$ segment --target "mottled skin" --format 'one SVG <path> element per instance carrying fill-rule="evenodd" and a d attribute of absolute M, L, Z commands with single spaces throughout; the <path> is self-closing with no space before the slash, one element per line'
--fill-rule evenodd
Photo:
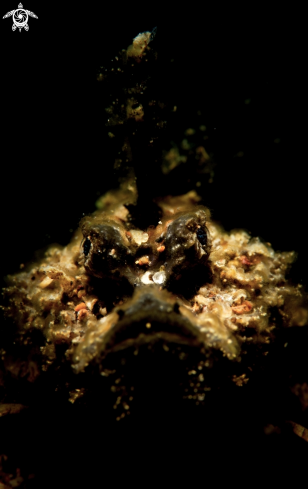
<path fill-rule="evenodd" d="M 119 276 L 124 277 L 134 286 L 142 285 L 141 278 L 146 270 L 153 276 L 160 271 L 164 273 L 164 279 L 161 283 L 171 290 L 173 283 L 181 278 L 184 270 L 188 281 L 187 271 L 193 272 L 197 268 L 202 269 L 206 268 L 210 249 L 210 239 L 206 224 L 206 213 L 204 209 L 199 208 L 192 212 L 181 212 L 172 219 L 165 219 L 165 223 L 149 230 L 147 240 L 138 245 L 131 236 L 132 227 L 129 222 L 116 223 L 104 218 L 97 223 L 89 218 L 84 218 L 81 227 L 84 238 L 83 249 L 85 258 L 84 265 L 87 272 L 97 277 L 119 278 Z"/>
<path fill-rule="evenodd" d="M 49 465 L 57 467 L 59 447 L 41 450 L 41 431 L 45 429 L 47 442 L 57 434 L 64 461 L 70 453 L 70 467 L 75 467 L 77 454 L 89 453 L 89 467 L 96 453 L 100 457 L 102 447 L 116 457 L 120 440 L 124 447 L 135 436 L 115 435 L 113 421 L 133 419 L 133 428 L 137 420 L 146 438 L 157 415 L 156 406 L 169 410 L 162 441 L 169 429 L 169 420 L 175 420 L 176 433 L 181 433 L 183 420 L 202 443 L 211 450 L 214 442 L 233 445 L 242 430 L 242 440 L 255 429 L 254 441 L 263 429 L 274 430 L 290 418 L 293 424 L 285 425 L 307 440 L 306 422 L 284 411 L 285 397 L 275 391 L 284 363 L 279 357 L 289 340 L 281 340 L 292 326 L 304 326 L 307 322 L 307 309 L 301 288 L 289 284 L 284 274 L 295 257 L 292 252 L 277 253 L 268 245 L 240 230 L 227 233 L 212 221 L 208 209 L 199 205 L 200 199 L 194 190 L 184 195 L 155 199 L 160 221 L 146 228 L 138 228 L 129 209 L 136 203 L 136 189 L 129 182 L 117 191 L 110 191 L 99 199 L 97 211 L 81 220 L 80 226 L 66 247 L 50 246 L 44 257 L 8 278 L 4 312 L 15 324 L 9 323 L 9 340 L 2 345 L 0 417 L 21 411 L 33 414 L 34 421 L 25 421 L 31 433 L 24 438 L 17 427 L 16 446 L 21 444 L 20 439 L 33 440 L 34 458 L 38 460 L 36 472 L 43 463 L 43 488 Z M 299 392 L 302 385 L 301 377 L 295 376 L 290 382 Z M 110 440 L 115 440 L 117 447 L 110 451 Z M 185 413 L 192 406 L 196 409 L 189 417 Z M 106 442 L 106 432 L 109 428 L 112 434 Z M 12 437 L 10 428 L 5 439 Z M 37 421 L 37 410 L 43 419 Z M 50 430 L 50 419 L 56 428 Z M 188 442 L 188 451 L 194 450 Z M 33 426 L 37 433 L 33 438 Z"/>
<path fill-rule="evenodd" d="M 159 132 L 165 125 L 160 104 L 147 97 L 151 75 L 146 68 L 157 56 L 149 50 L 150 32 L 136 37 L 131 47 L 116 59 L 115 68 L 101 74 L 99 79 L 109 81 L 109 86 L 118 87 L 117 77 L 122 76 L 123 89 L 120 95 L 111 93 L 110 106 L 106 108 L 111 137 L 120 138 L 115 147 L 116 161 L 136 166 L 138 190 L 129 180 L 119 191 L 110 191 L 100 199 L 99 210 L 83 218 L 70 243 L 65 247 L 50 246 L 44 258 L 9 278 L 4 309 L 6 316 L 14 321 L 8 341 L 1 349 L 2 361 L 0 375 L 2 390 L 0 415 L 21 410 L 25 405 L 40 406 L 43 415 L 56 398 L 60 406 L 56 422 L 61 427 L 62 407 L 74 403 L 76 421 L 72 422 L 70 411 L 59 439 L 62 446 L 63 433 L 69 433 L 67 444 L 63 444 L 65 455 L 75 447 L 84 454 L 89 448 L 89 440 L 108 425 L 112 416 L 119 420 L 145 404 L 145 432 L 155 418 L 156 412 L 146 419 L 148 406 L 144 401 L 150 391 L 150 399 L 164 398 L 166 391 L 175 390 L 173 416 L 183 398 L 207 408 L 201 419 L 212 425 L 215 439 L 218 425 L 223 439 L 225 428 L 235 425 L 234 418 L 241 420 L 244 427 L 254 407 L 254 418 L 259 420 L 257 401 L 263 385 L 255 392 L 254 401 L 243 407 L 239 392 L 251 378 L 261 372 L 275 342 L 285 328 L 307 324 L 307 309 L 301 289 L 289 283 L 284 275 L 295 257 L 292 252 L 276 253 L 270 246 L 242 231 L 227 232 L 211 221 L 209 211 L 197 203 L 201 200 L 194 191 L 176 197 L 151 195 L 149 176 L 155 176 L 159 154 Z M 93 444 L 95 453 L 98 445 L 107 445 L 104 432 Z M 47 432 L 54 416 L 53 412 L 47 419 Z M 77 409 L 85 405 L 85 413 L 80 417 Z M 109 467 L 101 457 L 97 466 Z M 88 425 L 96 409 L 91 431 Z M 136 206 L 137 221 L 130 211 Z M 212 447 L 205 436 L 201 443 Z M 221 467 L 230 455 L 230 451 L 222 460 Z M 235 468 L 240 466 L 242 449 Z M 75 459 L 67 467 L 77 467 Z M 229 480 L 234 480 L 234 467 Z M 195 447 L 189 445 L 189 451 L 194 452 Z M 113 452 L 118 454 L 120 443 Z M 132 78 L 132 71 L 140 74 Z M 143 132 L 138 124 L 145 124 Z M 71 437 L 76 432 L 76 443 Z"/>

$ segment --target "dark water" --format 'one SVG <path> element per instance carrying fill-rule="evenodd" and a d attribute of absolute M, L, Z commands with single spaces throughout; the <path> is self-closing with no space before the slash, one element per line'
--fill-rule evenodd
<path fill-rule="evenodd" d="M 20 264 L 32 260 L 34 251 L 54 242 L 67 244 L 83 213 L 92 212 L 97 196 L 116 184 L 108 141 L 102 121 L 103 95 L 95 80 L 97 68 L 130 42 L 138 32 L 158 26 L 157 42 L 161 46 L 158 79 L 169 103 L 179 107 L 165 138 L 180 142 L 186 129 L 204 124 L 207 128 L 204 145 L 216 163 L 213 184 L 203 184 L 198 190 L 215 218 L 228 229 L 243 228 L 271 243 L 277 250 L 296 250 L 299 254 L 292 275 L 295 282 L 307 283 L 307 262 L 305 228 L 306 202 L 305 157 L 302 134 L 302 74 L 300 30 L 292 20 L 293 12 L 257 12 L 251 7 L 246 13 L 206 6 L 203 18 L 196 7 L 187 12 L 173 11 L 170 17 L 160 6 L 151 4 L 149 12 L 134 10 L 128 6 L 117 12 L 101 3 L 89 17 L 84 4 L 79 7 L 79 24 L 71 23 L 69 6 L 51 18 L 47 10 L 30 7 L 40 18 L 31 22 L 29 33 L 12 32 L 10 26 L 1 32 L 2 45 L 6 47 L 3 58 L 2 99 L 1 214 L 1 276 L 18 270 Z M 188 480 L 199 485 L 230 483 L 250 485 L 253 480 L 279 481 L 291 473 L 301 474 L 306 444 L 286 431 L 280 436 L 265 437 L 260 429 L 266 409 L 266 392 L 262 394 L 262 409 L 256 409 L 256 394 L 237 400 L 236 406 L 242 409 L 242 416 L 224 399 L 211 423 L 206 410 L 179 401 L 162 390 L 160 400 L 152 407 L 153 399 L 141 398 L 137 411 L 121 424 L 117 424 L 94 407 L 92 411 L 52 408 L 44 416 L 34 411 L 1 420 L 1 443 L 21 467 L 31 467 L 38 475 L 32 486 L 82 487 L 89 482 L 104 487 L 133 483 L 147 485 L 153 479 L 163 487 Z M 190 173 L 170 185 L 170 193 L 189 186 Z M 279 397 L 271 396 L 272 409 L 277 408 Z"/>
<path fill-rule="evenodd" d="M 1 206 L 3 274 L 16 270 L 21 263 L 30 259 L 34 251 L 52 242 L 67 243 L 83 214 L 93 211 L 96 197 L 117 184 L 113 169 L 114 158 L 104 124 L 104 101 L 107 96 L 95 78 L 100 65 L 107 65 L 119 50 L 128 45 L 137 33 L 158 26 L 156 41 L 159 55 L 156 76 L 157 91 L 171 108 L 175 104 L 178 109 L 170 118 L 164 138 L 166 145 L 171 139 L 179 144 L 187 127 L 198 128 L 202 123 L 207 129 L 194 144 L 203 144 L 216 163 L 215 176 L 211 186 L 203 182 L 198 190 L 215 218 L 227 228 L 244 228 L 272 243 L 276 249 L 299 251 L 299 259 L 294 269 L 296 279 L 306 281 L 304 270 L 307 264 L 303 227 L 306 202 L 305 157 L 302 118 L 302 81 L 300 28 L 286 34 L 285 27 L 293 13 L 269 9 L 264 16 L 250 7 L 245 14 L 234 8 L 220 10 L 217 6 L 207 6 L 203 17 L 196 7 L 184 13 L 176 9 L 168 14 L 159 5 L 147 12 L 131 12 L 127 5 L 119 13 L 97 4 L 91 22 L 84 20 L 81 29 L 68 29 L 68 7 L 53 24 L 42 6 L 39 19 L 33 19 L 28 33 L 11 32 L 10 20 L 4 20 L 3 44 L 7 46 L 2 62 L 4 76 L 1 81 L 3 97 L 2 117 L 5 122 L 2 135 L 3 148 Z M 188 171 L 170 182 L 170 194 L 190 190 L 194 178 Z M 154 194 L 161 189 L 150 189 L 154 180 L 159 188 L 154 170 L 148 176 L 148 187 Z M 57 41 L 50 34 L 57 28 Z"/>

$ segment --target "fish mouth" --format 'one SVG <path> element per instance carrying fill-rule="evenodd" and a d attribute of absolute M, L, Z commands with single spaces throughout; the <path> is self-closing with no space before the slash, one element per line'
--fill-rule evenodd
<path fill-rule="evenodd" d="M 184 345 L 201 348 L 203 343 L 199 337 L 197 328 L 184 316 L 180 312 L 178 302 L 173 299 L 168 293 L 163 293 L 154 287 L 146 287 L 137 292 L 131 301 L 122 307 L 116 309 L 119 319 L 113 328 L 106 334 L 104 345 L 104 349 L 106 353 L 114 352 L 134 346 L 140 346 L 144 344 L 151 344 L 161 341 L 166 343 Z"/>
<path fill-rule="evenodd" d="M 100 406 L 102 402 L 107 402 L 105 397 L 101 398 L 101 392 L 110 392 L 110 402 L 114 403 L 113 407 L 118 420 L 130 413 L 131 402 L 146 412 L 149 406 L 158 405 L 157 409 L 164 411 L 167 404 L 175 408 L 180 399 L 189 399 L 201 404 L 208 403 L 215 392 L 225 386 L 232 385 L 232 375 L 237 362 L 231 362 L 223 350 L 223 343 L 218 331 L 216 339 L 210 329 L 206 331 L 195 319 L 194 313 L 186 314 L 188 310 L 179 299 L 166 290 L 150 285 L 136 289 L 133 297 L 124 304 L 117 307 L 101 320 L 101 324 L 89 331 L 76 349 L 74 368 L 76 372 L 84 372 L 95 386 L 91 392 L 87 391 L 81 402 L 91 402 L 94 397 L 93 405 Z"/>
<path fill-rule="evenodd" d="M 219 331 L 219 318 L 209 314 L 202 323 L 179 299 L 166 290 L 162 290 L 157 286 L 149 285 L 136 289 L 132 298 L 122 305 L 118 306 L 105 317 L 98 321 L 94 328 L 90 328 L 76 349 L 74 357 L 74 367 L 77 372 L 83 371 L 90 363 L 103 365 L 110 356 L 125 357 L 132 352 L 136 355 L 140 348 L 153 349 L 154 345 L 160 343 L 165 350 L 175 348 L 185 351 L 198 351 L 198 355 L 209 356 L 215 351 L 229 359 L 236 358 L 238 344 L 231 334 Z"/>

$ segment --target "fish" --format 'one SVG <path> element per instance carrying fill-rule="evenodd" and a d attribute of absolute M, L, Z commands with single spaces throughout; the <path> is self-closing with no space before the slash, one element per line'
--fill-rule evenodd
<path fill-rule="evenodd" d="M 105 109 L 106 125 L 110 138 L 117 138 L 115 164 L 119 177 L 119 187 L 108 191 L 96 201 L 96 211 L 83 217 L 68 246 L 50 245 L 40 259 L 27 265 L 18 273 L 8 276 L 2 308 L 10 328 L 10 340 L 2 346 L 2 377 L 3 393 L 0 415 L 9 415 L 29 408 L 43 412 L 49 412 L 47 405 L 57 406 L 55 419 L 60 423 L 60 412 L 87 413 L 88 417 L 112 419 L 120 423 L 149 409 L 149 402 L 159 412 L 159 399 L 168 399 L 170 411 L 176 410 L 181 400 L 205 410 L 208 426 L 215 425 L 211 440 L 222 437 L 224 430 L 232 425 L 232 419 L 248 418 L 242 414 L 243 392 L 254 393 L 254 400 L 260 397 L 263 384 L 266 392 L 272 375 L 272 366 L 284 347 L 282 341 L 292 329 L 306 326 L 308 319 L 307 296 L 300 284 L 292 284 L 286 275 L 296 256 L 296 252 L 276 252 L 270 244 L 241 230 L 226 231 L 214 220 L 195 188 L 181 194 L 163 192 L 167 187 L 152 184 L 171 174 L 184 159 L 180 149 L 170 149 L 161 157 L 162 167 L 158 171 L 159 136 L 165 125 L 166 107 L 160 101 L 147 98 L 157 57 L 154 30 L 137 35 L 130 46 L 118 54 L 111 68 L 98 75 L 98 80 L 115 86 L 119 93 Z M 306 429 L 293 421 L 286 420 L 287 426 L 306 440 Z M 205 167 L 212 165 L 205 149 L 198 145 L 196 152 Z M 222 421 L 222 406 L 228 406 L 229 414 Z M 40 396 L 43 384 L 45 395 Z"/>

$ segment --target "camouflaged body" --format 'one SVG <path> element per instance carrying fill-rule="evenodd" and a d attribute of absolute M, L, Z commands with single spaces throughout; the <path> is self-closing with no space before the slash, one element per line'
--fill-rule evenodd
<path fill-rule="evenodd" d="M 40 370 L 47 370 L 55 362 L 57 345 L 65 345 L 65 359 L 77 373 L 83 371 L 91 364 L 99 364 L 102 371 L 109 354 L 160 342 L 164 345 L 176 345 L 181 349 L 184 344 L 197 349 L 207 359 L 211 351 L 220 352 L 224 362 L 229 361 L 231 379 L 241 385 L 248 377 L 247 362 L 241 367 L 242 356 L 254 350 L 264 356 L 277 328 L 306 324 L 308 311 L 304 308 L 301 289 L 288 284 L 284 274 L 294 258 L 293 252 L 276 253 L 269 245 L 239 230 L 228 233 L 211 221 L 209 210 L 198 204 L 199 198 L 195 192 L 176 197 L 167 197 L 156 202 L 161 211 L 161 220 L 146 231 L 134 228 L 126 205 L 135 201 L 135 189 L 108 193 L 100 199 L 100 209 L 90 216 L 84 217 L 70 244 L 65 247 L 50 247 L 42 261 L 28 266 L 28 269 L 10 277 L 5 293 L 8 301 L 4 314 L 13 318 L 18 327 L 18 341 L 30 344 L 33 330 L 40 330 L 45 338 L 45 345 L 40 348 L 41 360 L 34 370 L 38 376 Z"/>

